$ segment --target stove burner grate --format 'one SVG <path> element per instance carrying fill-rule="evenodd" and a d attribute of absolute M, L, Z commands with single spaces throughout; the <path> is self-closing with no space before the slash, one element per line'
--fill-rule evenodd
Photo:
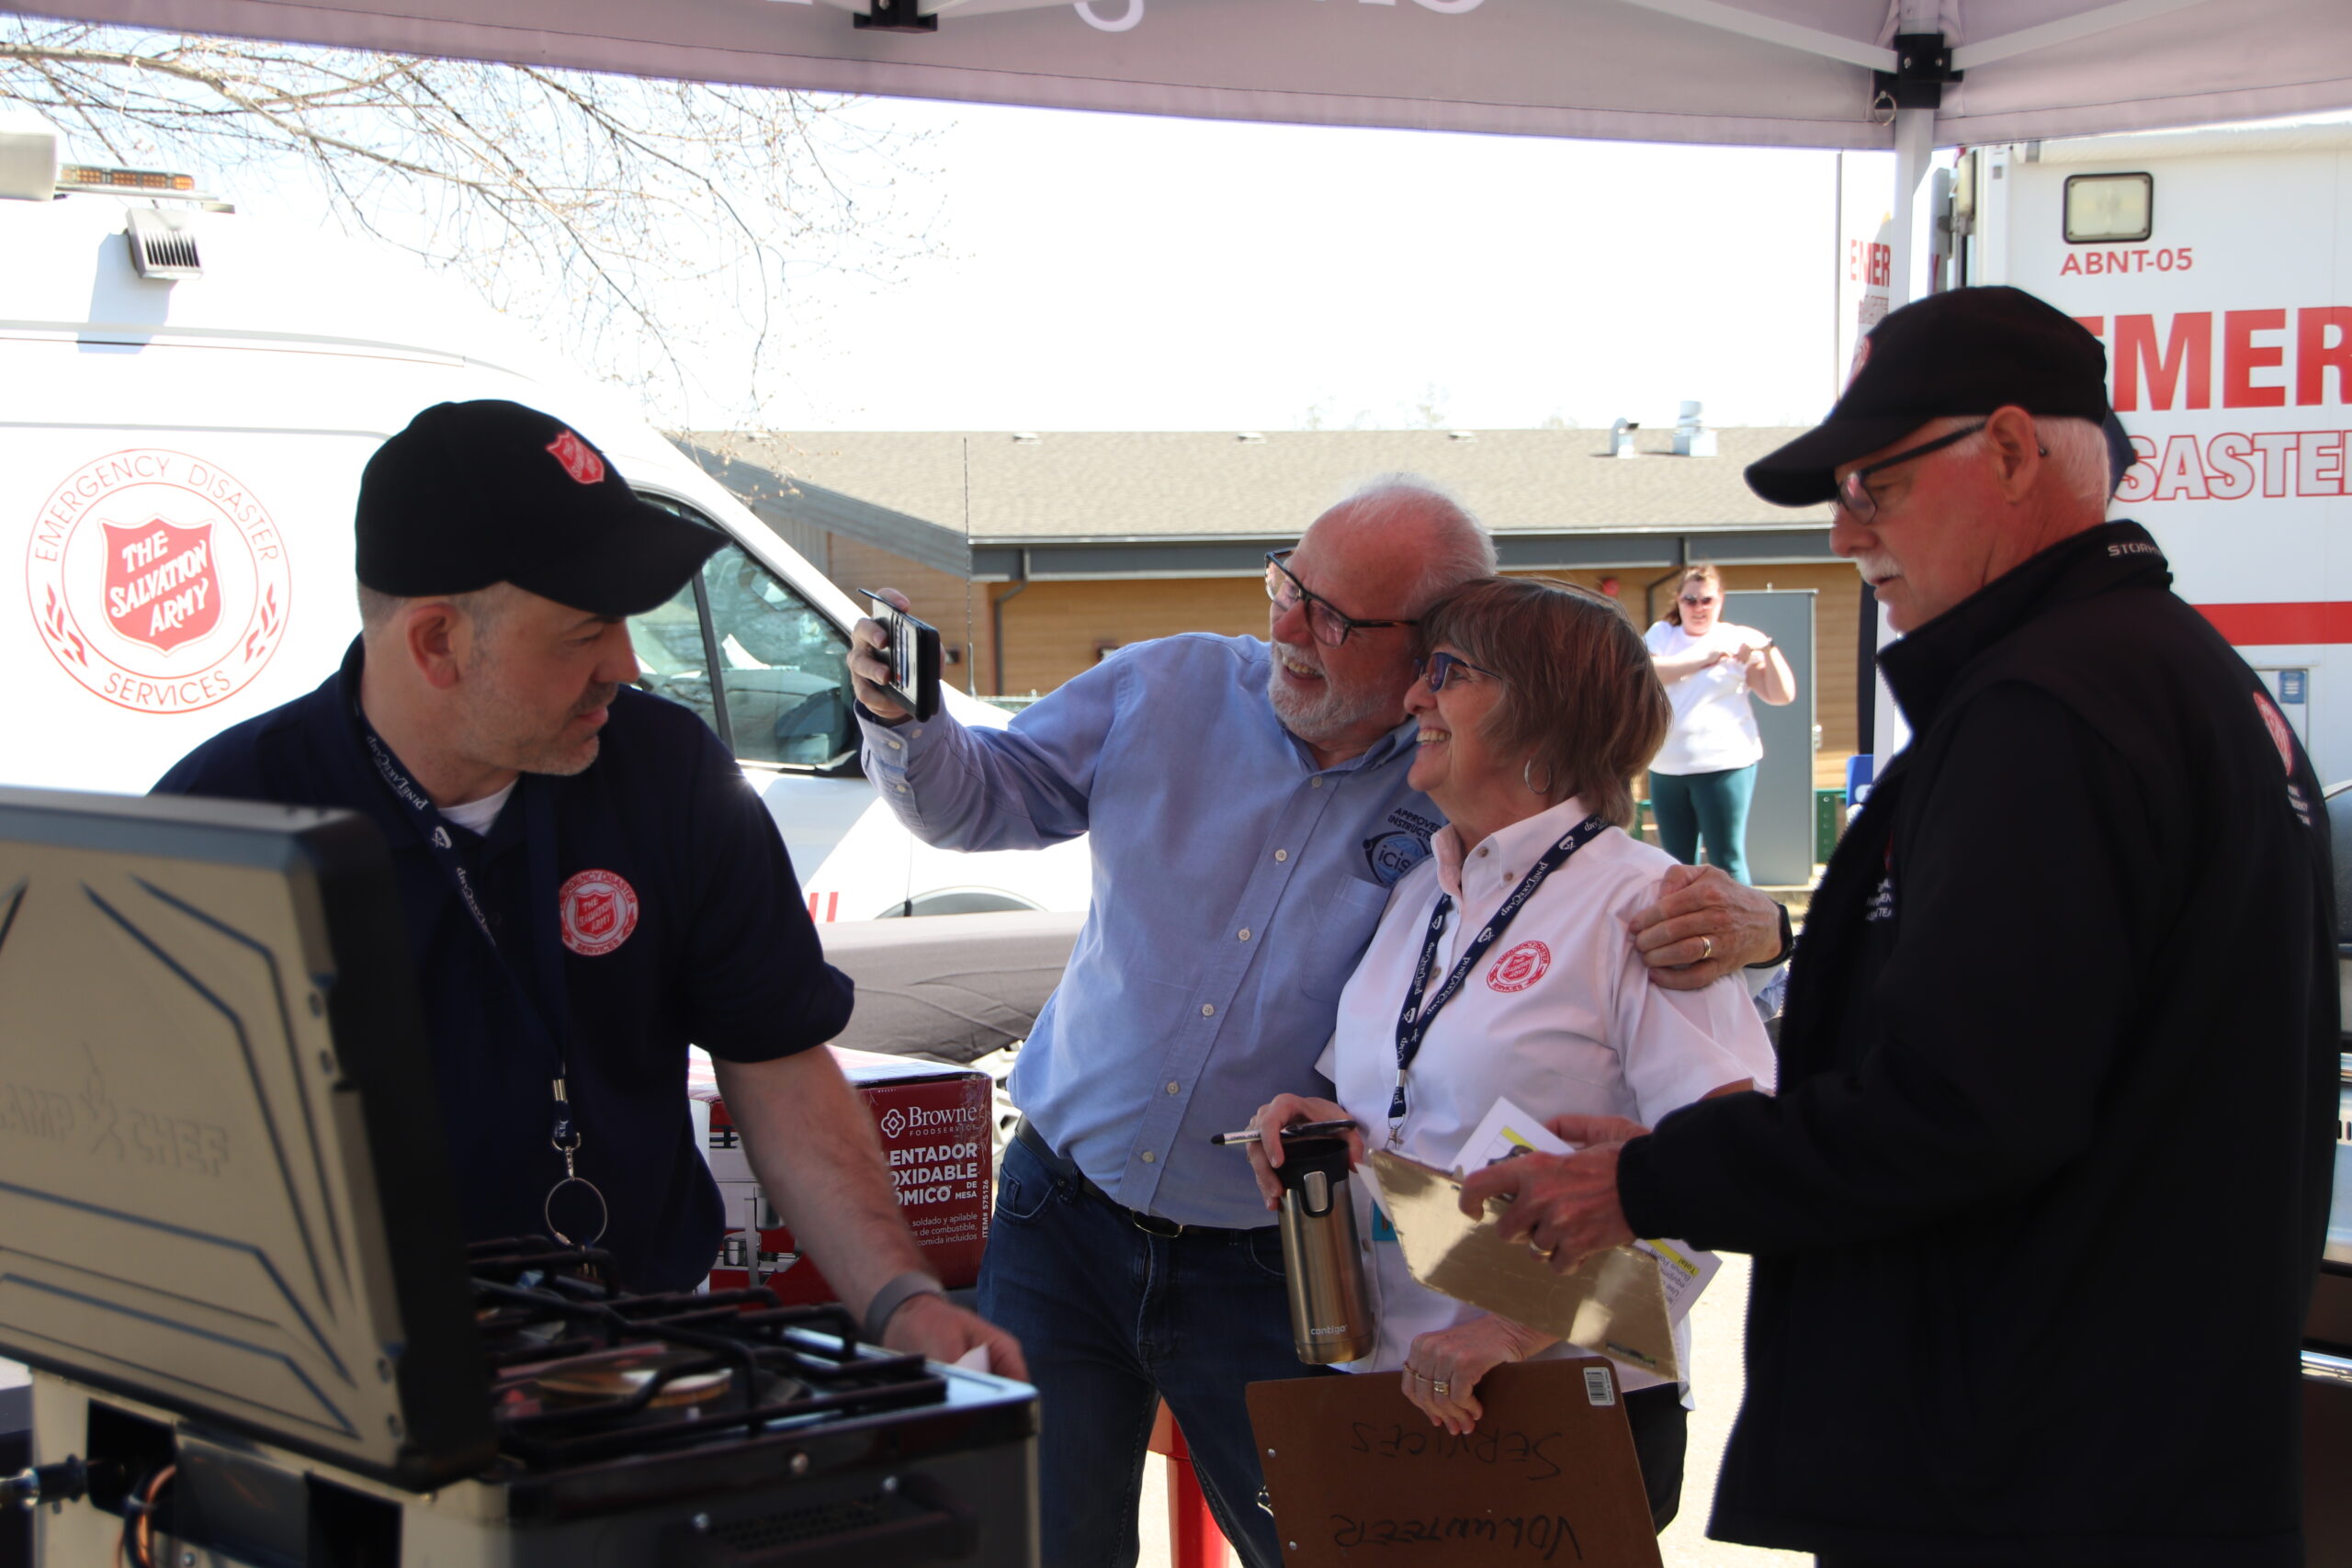
<path fill-rule="evenodd" d="M 613 1259 L 604 1252 L 524 1240 L 481 1243 L 469 1250 L 480 1327 L 491 1366 L 503 1374 L 496 1421 L 502 1450 L 532 1468 L 571 1465 L 671 1447 L 696 1446 L 786 1425 L 798 1426 L 942 1403 L 946 1387 L 919 1356 L 878 1353 L 858 1348 L 856 1322 L 839 1305 L 781 1307 L 765 1287 L 695 1294 L 625 1295 L 612 1285 Z M 627 1393 L 543 1402 L 529 1388 L 534 1380 L 572 1366 L 592 1367 L 622 1354 L 641 1360 Z"/>

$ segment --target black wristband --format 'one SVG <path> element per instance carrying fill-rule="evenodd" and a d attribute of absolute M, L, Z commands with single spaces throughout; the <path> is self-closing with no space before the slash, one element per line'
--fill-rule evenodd
<path fill-rule="evenodd" d="M 880 1344 L 889 1321 L 898 1310 L 917 1295 L 931 1294 L 944 1296 L 944 1288 L 935 1278 L 918 1270 L 909 1270 L 893 1277 L 877 1291 L 867 1305 L 865 1326 L 867 1342 Z"/>
<path fill-rule="evenodd" d="M 1780 945 L 1775 954 L 1766 960 L 1746 965 L 1749 969 L 1763 969 L 1776 967 L 1787 962 L 1792 953 L 1793 942 L 1792 919 L 1787 905 L 1779 905 Z"/>

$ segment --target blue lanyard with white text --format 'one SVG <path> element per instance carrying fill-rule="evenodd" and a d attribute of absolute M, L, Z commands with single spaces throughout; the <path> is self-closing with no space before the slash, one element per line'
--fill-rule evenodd
<path fill-rule="evenodd" d="M 1408 1111 L 1408 1073 L 1439 1012 L 1453 998 L 1468 976 L 1545 879 L 1610 825 L 1598 814 L 1584 818 L 1545 852 L 1464 951 L 1438 992 L 1421 1001 L 1454 900 L 1442 893 L 1437 901 L 1396 1028 L 1397 1075 L 1388 1113 L 1391 1145 L 1401 1143 L 1401 1126 Z"/>
<path fill-rule="evenodd" d="M 555 1193 L 576 1182 L 594 1195 L 608 1223 L 602 1192 L 576 1174 L 576 1156 L 582 1139 L 569 1100 L 568 1062 L 564 1035 L 569 1021 L 560 938 L 555 928 L 557 897 L 556 829 L 552 795 L 543 788 L 517 787 L 524 804 L 531 908 L 530 932 L 541 993 L 536 999 L 516 973 L 492 931 L 464 861 L 456 850 L 448 823 L 355 704 L 352 715 L 367 751 L 391 795 L 404 807 L 417 833 L 469 915 L 512 988 L 524 1019 L 539 1034 L 553 1063 L 550 1143 L 564 1158 L 566 1175 L 549 1193 L 545 1213 L 556 1239 L 570 1242 L 552 1224 Z M 604 1224 L 587 1245 L 602 1238 Z"/>

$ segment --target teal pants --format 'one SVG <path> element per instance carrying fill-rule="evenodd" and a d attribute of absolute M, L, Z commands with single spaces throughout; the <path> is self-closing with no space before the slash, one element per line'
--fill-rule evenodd
<path fill-rule="evenodd" d="M 1745 836 L 1758 766 L 1752 763 L 1738 769 L 1691 774 L 1650 773 L 1650 796 L 1661 847 L 1683 863 L 1696 863 L 1702 840 L 1709 861 L 1742 885 L 1750 883 L 1745 852 Z"/>

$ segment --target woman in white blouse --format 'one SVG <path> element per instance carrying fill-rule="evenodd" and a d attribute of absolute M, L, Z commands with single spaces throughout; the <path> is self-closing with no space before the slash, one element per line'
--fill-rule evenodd
<path fill-rule="evenodd" d="M 1751 695 L 1771 705 L 1788 705 L 1796 695 L 1793 674 L 1781 650 L 1760 630 L 1721 621 L 1724 589 L 1716 567 L 1702 562 L 1685 570 L 1665 617 L 1651 626 L 1645 639 L 1673 709 L 1673 721 L 1662 748 L 1649 765 L 1651 803 L 1661 845 L 1679 861 L 1694 864 L 1702 840 L 1710 862 L 1744 885 L 1749 881 L 1745 854 L 1746 828 L 1762 744 L 1749 701 Z"/>
<path fill-rule="evenodd" d="M 1361 1134 L 1424 1163 L 1449 1168 L 1498 1097 L 1544 1121 L 1568 1114 L 1625 1115 L 1648 1124 L 1700 1097 L 1747 1090 L 1771 1075 L 1771 1051 L 1745 987 L 1735 976 L 1690 993 L 1651 986 L 1628 934 L 1627 917 L 1651 902 L 1671 859 L 1623 830 L 1633 818 L 1632 782 L 1667 730 L 1668 705 L 1639 635 L 1611 600 L 1538 580 L 1489 578 L 1457 590 L 1425 616 L 1422 677 L 1407 700 L 1420 727 L 1410 780 L 1447 814 L 1430 857 L 1397 883 L 1379 929 L 1340 998 L 1336 1032 L 1318 1066 L 1335 1099 L 1280 1095 L 1257 1113 L 1261 1140 L 1251 1154 L 1271 1208 L 1278 1205 L 1279 1127 L 1298 1120 L 1354 1119 Z M 1502 1361 L 1582 1351 L 1415 1283 L 1364 1179 L 1356 1188 L 1380 1327 L 1375 1350 L 1350 1371 L 1393 1372 L 1433 1424 L 1464 1434 L 1478 1421 L 1477 1381 Z M 1661 1529 L 1678 1506 L 1685 1437 L 1679 1391 L 1635 1366 L 1618 1365 L 1654 1518 Z"/>

